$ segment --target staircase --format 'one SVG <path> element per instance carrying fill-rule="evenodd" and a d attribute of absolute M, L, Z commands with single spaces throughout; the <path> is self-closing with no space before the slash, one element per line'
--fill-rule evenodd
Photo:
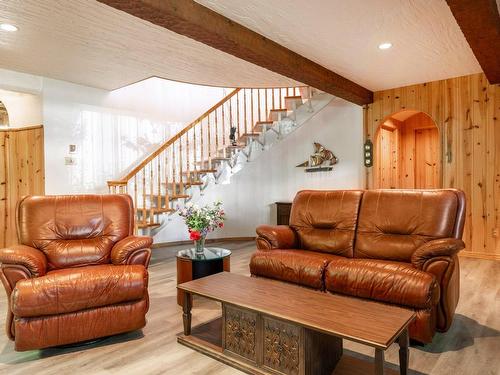
<path fill-rule="evenodd" d="M 226 176 L 237 172 L 260 151 L 265 151 L 272 143 L 281 139 L 310 118 L 332 100 L 333 96 L 320 92 L 308 87 L 290 87 L 288 88 L 237 88 L 199 117 L 162 145 L 120 179 L 106 182 L 110 193 L 119 194 L 127 193 L 133 197 L 136 214 L 136 230 L 145 230 L 152 232 L 161 226 L 165 217 L 174 212 L 177 205 L 192 199 L 194 189 L 199 189 L 202 193 L 212 181 L 216 183 L 229 183 L 230 179 L 221 180 L 224 171 Z M 230 141 L 231 126 L 235 128 L 235 142 Z"/>

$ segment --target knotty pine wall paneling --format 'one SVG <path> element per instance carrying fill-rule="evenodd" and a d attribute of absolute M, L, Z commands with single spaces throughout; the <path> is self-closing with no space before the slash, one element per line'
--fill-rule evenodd
<path fill-rule="evenodd" d="M 375 92 L 373 103 L 364 107 L 364 136 L 373 140 L 378 127 L 390 115 L 406 109 L 421 111 L 429 115 L 438 126 L 441 148 L 441 183 L 443 187 L 459 188 L 465 192 L 467 199 L 467 213 L 464 237 L 467 247 L 461 255 L 489 259 L 500 259 L 500 85 L 490 85 L 483 73 Z M 374 167 L 366 169 L 366 180 L 367 188 L 374 188 L 374 171 L 377 167 L 374 158 Z"/>
<path fill-rule="evenodd" d="M 25 195 L 43 195 L 45 191 L 44 148 L 44 135 L 42 126 L 35 126 L 23 128 L 0 129 L 0 248 L 17 243 L 15 212 L 17 201 Z"/>

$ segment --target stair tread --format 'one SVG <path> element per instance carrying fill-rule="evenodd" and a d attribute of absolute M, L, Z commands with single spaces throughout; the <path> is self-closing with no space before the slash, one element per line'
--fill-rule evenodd
<path fill-rule="evenodd" d="M 194 174 L 202 174 L 211 173 L 215 173 L 218 171 L 215 169 L 198 169 L 200 170 L 196 170 L 186 171 L 182 172 L 183 175 Z"/>
<path fill-rule="evenodd" d="M 275 109 L 270 109 L 270 112 L 280 112 L 285 111 L 285 112 L 289 110 L 285 108 L 277 108 Z M 298 98 L 300 98 L 299 96 Z"/>
<path fill-rule="evenodd" d="M 246 147 L 246 145 L 229 145 L 231 146 L 227 146 L 226 148 L 233 149 L 242 149 Z"/>
<path fill-rule="evenodd" d="M 210 159 L 213 161 L 223 161 L 230 160 L 230 158 L 226 157 L 214 157 Z"/>
<path fill-rule="evenodd" d="M 162 225 L 159 223 L 138 223 L 137 225 L 139 229 L 150 228 L 154 227 L 158 227 Z"/>
<path fill-rule="evenodd" d="M 154 208 L 136 208 L 136 211 L 139 212 L 145 211 L 148 212 L 152 210 L 153 211 L 157 213 L 163 213 L 172 212 L 176 210 L 172 208 L 156 208 L 152 207 Z"/>
<path fill-rule="evenodd" d="M 169 200 L 181 199 L 190 198 L 190 195 L 186 194 L 174 194 L 169 196 Z"/>
<path fill-rule="evenodd" d="M 300 96 L 286 96 L 284 97 L 285 101 L 287 99 L 302 99 L 302 96 L 298 95 Z"/>
<path fill-rule="evenodd" d="M 183 182 L 183 184 L 184 186 L 189 185 L 203 185 L 203 182 L 201 181 L 189 181 L 187 182 Z M 160 183 L 164 186 L 171 186 L 172 184 L 172 182 L 162 182 Z M 176 182 L 175 184 L 176 186 L 180 186 L 180 182 Z"/>
<path fill-rule="evenodd" d="M 258 121 L 255 123 L 256 125 L 259 124 L 271 124 L 275 121 L 271 120 L 266 120 L 268 121 Z"/>
<path fill-rule="evenodd" d="M 242 135 L 240 136 L 243 137 L 249 137 L 260 136 L 261 134 L 262 133 L 255 132 L 253 133 L 245 133 Z"/>

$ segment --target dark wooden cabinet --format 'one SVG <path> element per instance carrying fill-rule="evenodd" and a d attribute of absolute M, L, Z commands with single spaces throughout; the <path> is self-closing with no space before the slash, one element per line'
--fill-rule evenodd
<path fill-rule="evenodd" d="M 290 202 L 276 202 L 277 210 L 277 225 L 289 225 L 290 215 L 292 203 Z"/>

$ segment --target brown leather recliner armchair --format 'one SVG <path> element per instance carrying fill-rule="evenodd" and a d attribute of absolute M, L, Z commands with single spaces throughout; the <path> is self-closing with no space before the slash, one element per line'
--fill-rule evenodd
<path fill-rule="evenodd" d="M 300 191 L 294 199 L 289 226 L 271 226 L 265 225 L 257 227 L 257 252 L 251 257 L 250 270 L 252 275 L 277 279 L 329 292 L 364 298 L 414 309 L 418 315 L 410 328 L 410 337 L 424 343 L 431 342 L 436 330 L 443 332 L 449 329 L 459 297 L 459 266 L 457 253 L 466 246 L 462 240 L 465 215 L 465 197 L 462 191 L 451 189 L 436 190 L 379 190 L 357 191 Z"/>
<path fill-rule="evenodd" d="M 150 261 L 152 238 L 133 236 L 134 220 L 132 199 L 127 195 L 77 195 L 73 196 L 31 196 L 23 198 L 17 205 L 17 231 L 19 244 L 0 250 L 0 276 L 9 300 L 6 330 L 9 337 L 15 341 L 15 349 L 19 351 L 44 348 L 84 341 L 140 329 L 146 325 L 145 315 L 148 309 L 148 275 L 147 268 Z"/>

